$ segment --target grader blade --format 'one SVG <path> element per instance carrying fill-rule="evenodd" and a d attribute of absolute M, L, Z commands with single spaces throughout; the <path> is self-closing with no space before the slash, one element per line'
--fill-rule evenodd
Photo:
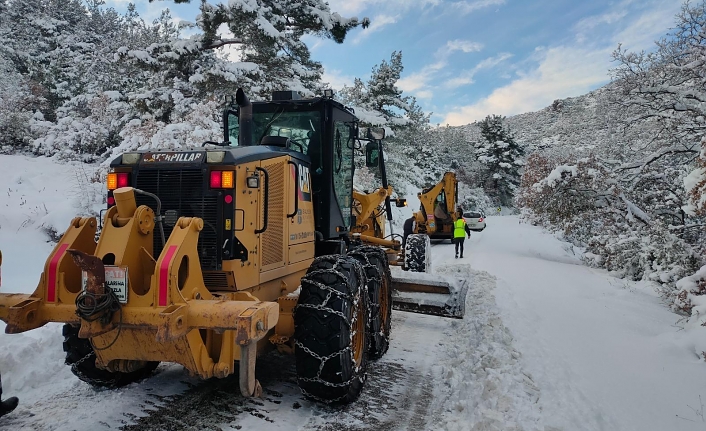
<path fill-rule="evenodd" d="M 393 290 L 393 309 L 410 312 L 453 318 L 463 318 L 465 313 L 465 301 L 468 288 L 466 280 L 458 280 L 456 287 L 445 281 L 417 280 L 393 277 L 391 281 L 391 286 Z"/>

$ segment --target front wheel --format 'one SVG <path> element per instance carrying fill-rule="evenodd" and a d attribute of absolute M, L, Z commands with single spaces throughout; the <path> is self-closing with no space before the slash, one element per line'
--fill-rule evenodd
<path fill-rule="evenodd" d="M 355 400 L 359 395 L 366 379 L 369 346 L 368 331 L 369 299 L 365 286 L 365 276 L 362 266 L 353 258 L 341 255 L 327 255 L 316 258 L 301 281 L 301 291 L 294 312 L 294 334 L 296 367 L 299 387 L 307 397 L 327 403 L 345 404 Z"/>
<path fill-rule="evenodd" d="M 95 352 L 89 340 L 78 337 L 80 327 L 69 324 L 65 324 L 62 329 L 62 333 L 64 337 L 63 349 L 66 354 L 65 364 L 70 365 L 73 373 L 81 380 L 90 384 L 95 387 L 107 387 L 111 388 L 123 386 L 143 379 L 150 376 L 160 363 L 152 361 L 145 362 L 143 367 L 131 372 L 113 372 L 103 369 L 98 368 L 95 363 L 96 357 Z"/>
<path fill-rule="evenodd" d="M 428 235 L 424 234 L 414 234 L 408 236 L 405 246 L 405 252 L 404 259 L 405 267 L 410 271 L 431 273 L 431 243 Z"/>

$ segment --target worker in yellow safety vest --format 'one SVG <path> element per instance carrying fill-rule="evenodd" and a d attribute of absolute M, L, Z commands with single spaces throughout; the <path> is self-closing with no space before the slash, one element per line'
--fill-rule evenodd
<path fill-rule="evenodd" d="M 455 258 L 459 258 L 459 246 L 460 248 L 460 258 L 463 258 L 464 242 L 466 234 L 470 240 L 470 230 L 463 217 L 462 212 L 458 211 L 457 214 L 457 220 L 454 222 L 453 241 L 455 245 Z"/>

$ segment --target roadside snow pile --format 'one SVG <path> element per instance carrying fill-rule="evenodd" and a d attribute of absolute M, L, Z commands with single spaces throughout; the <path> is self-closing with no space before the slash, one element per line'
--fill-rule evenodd
<path fill-rule="evenodd" d="M 694 274 L 680 280 L 675 284 L 678 290 L 674 300 L 674 307 L 679 310 L 691 316 L 686 320 L 685 327 L 692 336 L 691 338 L 694 344 L 695 353 L 706 361 L 706 337 L 703 336 L 703 327 L 706 326 L 706 266 L 703 266 Z"/>
<path fill-rule="evenodd" d="M 95 166 L 76 162 L 61 163 L 46 157 L 32 157 L 21 155 L 0 155 L 0 172 L 4 173 L 0 180 L 0 229 L 15 232 L 22 230 L 44 230 L 61 234 L 65 231 L 73 217 L 99 214 L 105 191 L 102 171 Z"/>
<path fill-rule="evenodd" d="M 0 234 L 0 249 L 3 253 L 1 293 L 32 293 L 37 286 L 46 260 L 53 248 L 49 235 L 62 234 L 74 216 L 98 214 L 104 189 L 95 166 L 77 163 L 59 163 L 50 158 L 15 155 L 0 155 L 0 171 L 4 173 L 0 178 Z M 5 334 L 5 323 L 0 321 L 0 371 L 2 375 L 4 393 L 8 395 L 20 395 L 23 403 L 32 402 L 62 391 L 78 382 L 65 365 L 62 347 L 61 324 L 52 324 L 21 334 Z"/>
<path fill-rule="evenodd" d="M 524 430 L 543 430 L 541 413 L 538 403 L 540 392 L 529 374 L 522 370 L 520 352 L 513 347 L 513 338 L 501 320 L 493 293 L 496 282 L 494 277 L 485 272 L 472 271 L 467 264 L 439 266 L 436 271 L 442 277 L 465 278 L 469 283 L 465 318 L 455 322 L 445 335 L 449 340 L 445 345 L 444 358 L 434 370 L 435 378 L 447 384 L 437 387 L 432 408 L 433 415 L 439 416 L 435 430 L 444 431 L 479 430 L 493 431 Z"/>

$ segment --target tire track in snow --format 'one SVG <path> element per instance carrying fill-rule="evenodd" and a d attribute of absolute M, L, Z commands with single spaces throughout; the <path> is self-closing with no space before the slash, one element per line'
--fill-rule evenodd
<path fill-rule="evenodd" d="M 445 381 L 448 386 L 446 393 L 437 393 L 432 404 L 432 413 L 437 419 L 430 429 L 447 431 L 466 430 L 544 430 L 539 403 L 540 392 L 529 374 L 522 370 L 521 355 L 513 346 L 511 333 L 503 324 L 492 292 L 496 283 L 495 277 L 485 272 L 473 271 L 466 263 L 436 267 L 439 273 L 466 278 L 470 284 L 466 301 L 466 318 L 454 323 L 446 335 L 450 339 L 444 359 L 436 370 L 436 378 Z"/>
<path fill-rule="evenodd" d="M 368 380 L 359 400 L 327 418 L 327 423 L 314 428 L 321 431 L 406 430 L 426 430 L 429 426 L 429 409 L 434 391 L 435 382 L 432 377 L 432 368 L 438 359 L 437 355 L 430 348 L 440 342 L 439 336 L 450 327 L 450 320 L 432 316 L 426 316 L 395 311 L 393 315 L 393 325 L 390 351 L 380 360 L 370 365 Z"/>
<path fill-rule="evenodd" d="M 213 379 L 196 385 L 182 394 L 170 397 L 155 397 L 153 405 L 145 405 L 144 417 L 129 416 L 131 424 L 123 426 L 123 431 L 192 430 L 234 430 L 257 429 L 262 431 L 292 429 L 325 431 L 400 430 L 416 429 L 423 430 L 428 428 L 428 411 L 434 391 L 432 376 L 432 366 L 438 359 L 435 354 L 430 354 L 430 339 L 436 342 L 451 325 L 450 320 L 431 316 L 423 316 L 394 311 L 390 351 L 381 359 L 369 364 L 368 379 L 359 400 L 346 406 L 332 407 L 309 401 L 302 395 L 297 385 L 294 357 L 273 352 L 258 359 L 256 371 L 264 391 L 264 399 L 247 399 L 239 394 L 237 373 L 225 379 Z"/>

